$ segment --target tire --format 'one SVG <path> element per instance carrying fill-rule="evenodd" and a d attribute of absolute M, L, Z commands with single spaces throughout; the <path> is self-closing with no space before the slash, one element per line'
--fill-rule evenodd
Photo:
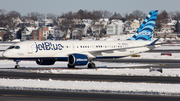
<path fill-rule="evenodd" d="M 15 69 L 19 69 L 20 67 L 21 66 L 17 65 L 16 64 Z"/>
<path fill-rule="evenodd" d="M 72 66 L 68 64 L 68 68 L 75 68 L 75 65 Z"/>
<path fill-rule="evenodd" d="M 95 64 L 93 63 L 89 63 L 88 66 L 88 68 L 95 68 Z"/>

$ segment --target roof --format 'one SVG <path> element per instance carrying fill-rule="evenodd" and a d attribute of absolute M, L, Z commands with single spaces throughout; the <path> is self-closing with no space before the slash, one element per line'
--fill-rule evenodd
<path fill-rule="evenodd" d="M 31 27 L 26 27 L 27 30 L 31 32 L 33 31 L 31 30 L 35 30 L 39 28 Z"/>

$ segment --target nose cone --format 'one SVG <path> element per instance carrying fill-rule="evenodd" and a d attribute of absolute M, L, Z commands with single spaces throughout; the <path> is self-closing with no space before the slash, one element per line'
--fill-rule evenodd
<path fill-rule="evenodd" d="M 12 57 L 12 53 L 10 53 L 7 51 L 5 51 L 2 55 L 3 57 L 8 58 Z"/>

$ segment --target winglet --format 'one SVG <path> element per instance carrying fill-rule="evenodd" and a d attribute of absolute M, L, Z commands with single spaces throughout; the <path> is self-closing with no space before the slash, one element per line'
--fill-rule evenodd
<path fill-rule="evenodd" d="M 159 39 L 160 38 L 157 39 L 148 45 L 146 46 L 151 46 L 155 45 L 155 44 Z"/>

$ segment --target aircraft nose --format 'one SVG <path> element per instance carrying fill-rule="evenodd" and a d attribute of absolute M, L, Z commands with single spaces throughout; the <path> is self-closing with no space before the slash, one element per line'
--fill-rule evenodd
<path fill-rule="evenodd" d="M 8 52 L 5 51 L 2 55 L 2 56 L 6 58 L 11 57 L 12 57 L 12 54 Z"/>

